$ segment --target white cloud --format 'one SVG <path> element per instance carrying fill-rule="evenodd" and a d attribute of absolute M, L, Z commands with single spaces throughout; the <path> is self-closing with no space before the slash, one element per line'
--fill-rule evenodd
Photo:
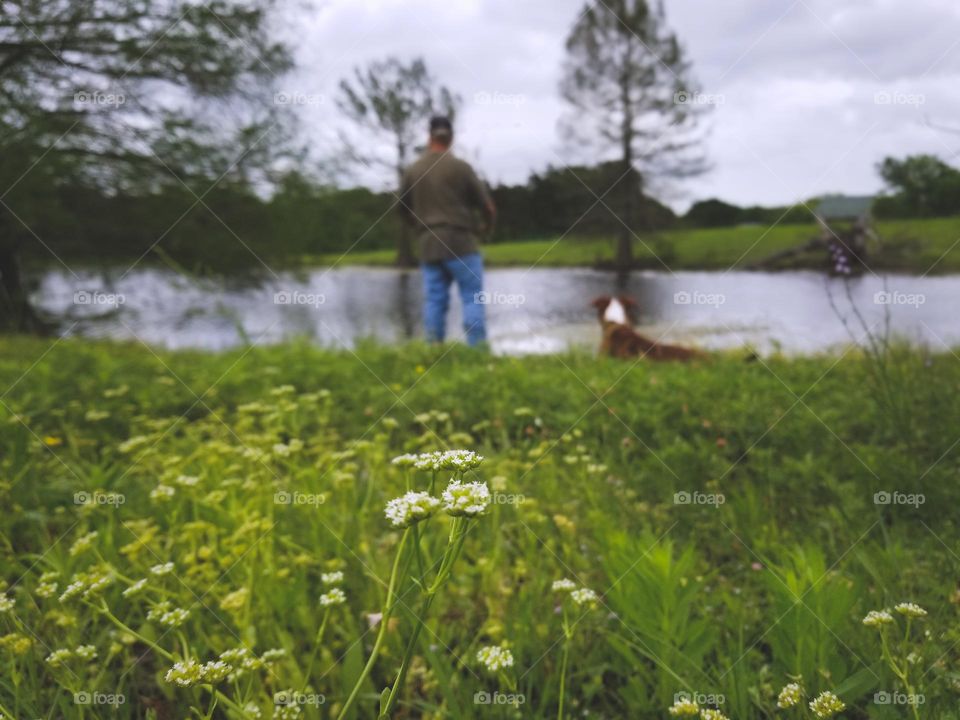
<path fill-rule="evenodd" d="M 843 0 L 742 0 L 737 3 L 705 3 L 700 0 L 672 0 L 667 6 L 668 20 L 688 49 L 704 92 L 724 95 L 727 102 L 711 114 L 708 151 L 716 170 L 684 185 L 684 198 L 669 198 L 679 207 L 694 199 L 716 196 L 742 204 L 791 203 L 826 191 L 873 192 L 881 188 L 874 166 L 885 156 L 929 151 L 949 159 L 957 152 L 960 139 L 932 131 L 923 124 L 925 116 L 947 123 L 960 114 L 960 100 L 955 91 L 960 79 L 960 6 L 953 0 Z M 423 57 L 442 80 L 466 100 L 459 124 L 460 152 L 474 161 L 485 176 L 495 182 L 522 183 L 530 173 L 561 162 L 556 123 L 565 109 L 557 91 L 567 31 L 584 6 L 579 0 L 333 0 L 298 24 L 294 39 L 302 68 L 291 82 L 300 93 L 334 95 L 338 81 L 357 65 L 390 55 Z M 320 147 L 335 151 L 333 127 L 339 122 L 332 102 L 318 108 L 303 108 L 304 122 Z M 885 92 L 893 101 L 881 103 Z"/>

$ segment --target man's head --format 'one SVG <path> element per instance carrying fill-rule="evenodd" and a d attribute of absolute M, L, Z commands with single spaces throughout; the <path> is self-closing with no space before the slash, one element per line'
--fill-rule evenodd
<path fill-rule="evenodd" d="M 442 148 L 449 148 L 453 140 L 453 128 L 451 120 L 445 116 L 436 116 L 430 119 L 430 140 L 431 146 L 436 146 Z"/>

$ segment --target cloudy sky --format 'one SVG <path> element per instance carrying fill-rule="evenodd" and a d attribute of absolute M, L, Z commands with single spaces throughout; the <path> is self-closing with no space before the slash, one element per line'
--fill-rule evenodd
<path fill-rule="evenodd" d="M 680 210 L 699 198 L 716 197 L 739 204 L 790 204 L 825 192 L 874 193 L 883 188 L 874 166 L 885 156 L 926 152 L 953 162 L 960 151 L 960 136 L 931 129 L 926 123 L 960 127 L 960 2 L 949 0 L 743 0 L 711 4 L 702 0 L 666 0 L 667 20 L 686 46 L 702 92 L 716 97 L 716 106 L 706 121 L 710 131 L 707 150 L 715 169 L 707 175 L 687 182 L 662 199 Z M 463 96 L 465 101 L 458 128 L 458 152 L 472 160 L 491 183 L 522 183 L 532 171 L 575 160 L 559 139 L 556 126 L 565 108 L 558 91 L 566 34 L 585 6 L 583 0 L 322 0 L 292 31 L 301 67 L 283 89 L 325 98 L 320 105 L 298 107 L 318 152 L 336 151 L 336 115 L 331 99 L 338 83 L 354 66 L 391 55 L 407 58 L 422 55 L 440 80 Z"/>

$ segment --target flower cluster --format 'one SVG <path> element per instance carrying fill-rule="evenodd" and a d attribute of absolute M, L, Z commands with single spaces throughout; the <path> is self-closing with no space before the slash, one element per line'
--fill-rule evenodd
<path fill-rule="evenodd" d="M 427 492 L 415 492 L 411 491 L 400 497 L 390 500 L 387 504 L 385 510 L 386 517 L 396 528 L 406 528 L 433 515 L 441 503 Z"/>
<path fill-rule="evenodd" d="M 844 703 L 833 693 L 829 691 L 824 691 L 809 703 L 810 709 L 817 718 L 825 719 L 830 718 L 843 711 L 846 707 Z"/>
<path fill-rule="evenodd" d="M 91 661 L 97 657 L 97 649 L 92 645 L 81 645 L 74 649 L 64 648 L 55 650 L 48 655 L 45 660 L 51 667 L 56 668 L 61 667 L 70 660 L 75 659 L 86 661 Z"/>
<path fill-rule="evenodd" d="M 226 680 L 236 680 L 246 672 L 262 668 L 284 653 L 280 650 L 266 651 L 259 659 L 244 647 L 225 650 L 217 660 L 201 663 L 194 659 L 176 662 L 165 674 L 165 681 L 185 688 L 200 684 L 216 684 Z"/>
<path fill-rule="evenodd" d="M 88 572 L 76 573 L 72 578 L 70 583 L 59 598 L 62 603 L 77 597 L 86 599 L 100 592 L 111 584 L 115 578 L 108 570 L 94 569 Z"/>
<path fill-rule="evenodd" d="M 896 605 L 895 608 L 896 612 L 909 618 L 922 618 L 927 616 L 927 611 L 918 605 L 910 602 L 903 602 Z"/>
<path fill-rule="evenodd" d="M 150 573 L 156 576 L 161 576 L 169 574 L 173 572 L 175 567 L 173 562 L 168 562 L 155 565 L 150 568 Z"/>
<path fill-rule="evenodd" d="M 337 585 L 342 583 L 344 579 L 344 574 L 341 570 L 336 572 L 324 573 L 320 577 L 324 585 Z"/>
<path fill-rule="evenodd" d="M 884 625 L 891 624 L 894 620 L 892 615 L 887 611 L 869 611 L 862 621 L 863 625 L 870 627 L 880 627 Z"/>
<path fill-rule="evenodd" d="M 459 516 L 474 517 L 482 515 L 488 509 L 491 499 L 491 494 L 485 482 L 474 482 L 464 483 L 458 480 L 452 480 L 442 495 L 445 511 L 452 516 Z"/>
<path fill-rule="evenodd" d="M 485 668 L 491 672 L 497 672 L 505 668 L 512 667 L 514 663 L 514 659 L 511 651 L 507 648 L 503 646 L 485 646 L 478 651 L 477 656 L 477 660 L 486 667 Z"/>
<path fill-rule="evenodd" d="M 576 606 L 582 606 L 593 607 L 599 602 L 599 596 L 595 591 L 587 587 L 577 588 L 574 582 L 566 578 L 552 582 L 552 590 L 556 592 L 567 593 Z"/>
<path fill-rule="evenodd" d="M 777 702 L 777 707 L 781 709 L 787 709 L 798 705 L 802 700 L 804 692 L 801 686 L 797 683 L 789 683 L 780 690 Z"/>
<path fill-rule="evenodd" d="M 678 698 L 668 710 L 669 714 L 674 717 L 695 717 L 699 715 L 700 710 L 698 704 L 689 698 Z"/>
<path fill-rule="evenodd" d="M 15 601 L 7 595 L 3 593 L 0 593 L 0 613 L 6 613 L 12 610 L 15 605 Z"/>
<path fill-rule="evenodd" d="M 189 610 L 178 608 L 172 608 L 170 601 L 162 601 L 151 608 L 147 614 L 147 618 L 157 622 L 162 625 L 175 628 L 183 624 L 188 618 L 190 614 Z"/>
<path fill-rule="evenodd" d="M 439 471 L 443 470 L 463 472 L 477 468 L 484 461 L 484 457 L 472 451 L 466 450 L 450 450 L 444 451 L 425 453 L 416 456 L 412 463 L 413 467 L 419 470 Z M 401 456 L 394 459 L 394 463 L 401 466 L 408 466 L 410 456 Z"/>
<path fill-rule="evenodd" d="M 597 593 L 591 589 L 584 587 L 570 592 L 570 597 L 576 605 L 581 606 L 585 605 L 593 607 L 597 603 L 598 599 Z"/>
<path fill-rule="evenodd" d="M 668 709 L 668 713 L 674 717 L 698 717 L 702 720 L 729 720 L 729 718 L 720 711 L 716 709 L 706 708 L 700 708 L 696 701 L 686 697 L 677 697 L 672 706 Z"/>
<path fill-rule="evenodd" d="M 339 588 L 333 588 L 326 593 L 321 595 L 319 599 L 320 606 L 327 607 L 342 604 L 346 602 L 346 594 Z"/>
<path fill-rule="evenodd" d="M 24 655 L 29 652 L 33 645 L 33 641 L 30 637 L 17 633 L 11 633 L 0 637 L 0 649 L 7 650 L 18 656 Z"/>

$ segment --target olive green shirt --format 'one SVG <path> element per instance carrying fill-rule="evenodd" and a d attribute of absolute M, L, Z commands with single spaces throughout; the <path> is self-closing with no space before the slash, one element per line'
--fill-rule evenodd
<path fill-rule="evenodd" d="M 489 192 L 468 163 L 448 152 L 428 151 L 410 166 L 404 174 L 401 191 L 401 210 L 405 218 L 417 231 L 420 244 L 420 258 L 422 262 L 439 262 L 478 252 L 478 217 L 482 215 L 488 224 L 493 221 L 490 211 L 492 204 Z"/>

